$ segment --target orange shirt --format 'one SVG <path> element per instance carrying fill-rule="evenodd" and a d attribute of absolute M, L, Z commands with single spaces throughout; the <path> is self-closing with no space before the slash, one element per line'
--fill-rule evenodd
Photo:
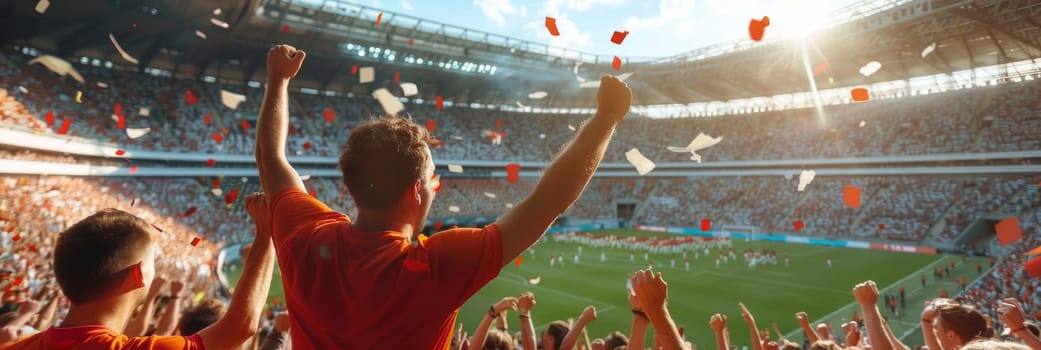
<path fill-rule="evenodd" d="M 502 267 L 502 245 L 500 233 L 494 224 L 481 229 L 453 229 L 438 233 L 413 245 L 405 234 L 398 232 L 360 232 L 353 229 L 347 216 L 332 210 L 316 199 L 298 189 L 286 189 L 269 201 L 271 223 L 291 321 L 292 346 L 295 350 L 320 349 L 448 349 L 458 308 L 477 291 L 498 275 Z"/>
<path fill-rule="evenodd" d="M 199 335 L 183 336 L 169 336 L 129 337 L 118 333 L 104 326 L 80 326 L 78 327 L 52 328 L 29 337 L 23 338 L 14 343 L 0 348 L 4 350 L 27 350 L 60 349 L 89 350 L 170 350 L 180 349 L 184 350 L 205 349 L 202 339 Z"/>

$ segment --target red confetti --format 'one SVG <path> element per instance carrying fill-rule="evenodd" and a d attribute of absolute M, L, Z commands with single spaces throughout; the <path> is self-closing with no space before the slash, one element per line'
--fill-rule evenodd
<path fill-rule="evenodd" d="M 442 226 L 442 222 L 440 221 L 436 221 L 434 224 L 434 230 L 436 231 L 440 231 Z"/>
<path fill-rule="evenodd" d="M 353 65 L 351 69 L 351 74 L 353 75 L 357 75 L 358 73 L 359 68 L 358 65 Z"/>
<path fill-rule="evenodd" d="M 317 198 L 317 190 L 313 189 L 312 188 L 309 192 L 309 193 L 312 197 Z"/>
<path fill-rule="evenodd" d="M 134 206 L 136 203 L 136 198 L 132 199 L 132 200 L 130 204 L 130 207 L 134 207 Z"/>
<path fill-rule="evenodd" d="M 851 92 L 851 97 L 854 102 L 860 102 L 867 101 L 870 99 L 868 90 L 865 88 L 854 88 Z"/>
<path fill-rule="evenodd" d="M 442 110 L 443 108 L 443 98 L 440 96 L 436 96 L 435 99 L 435 108 L 438 110 Z"/>
<path fill-rule="evenodd" d="M 188 217 L 195 213 L 197 211 L 197 207 L 195 206 L 191 206 L 180 216 L 184 217 Z"/>
<path fill-rule="evenodd" d="M 211 158 L 206 161 L 206 165 L 207 167 L 211 167 L 215 166 L 215 160 Z"/>
<path fill-rule="evenodd" d="M 63 135 L 67 134 L 71 126 L 71 124 L 72 120 L 67 118 L 65 120 L 64 118 L 62 124 L 57 132 L 58 135 Z"/>
<path fill-rule="evenodd" d="M 383 14 L 384 13 L 380 12 L 377 17 L 376 22 L 375 20 L 375 25 L 378 26 L 381 24 Z"/>
<path fill-rule="evenodd" d="M 1000 246 L 1005 246 L 1019 241 L 1022 237 L 1022 233 L 1018 218 L 1014 216 L 1010 216 L 995 225 L 995 230 L 999 239 Z"/>
<path fill-rule="evenodd" d="M 410 39 L 409 42 L 409 46 L 414 46 L 414 39 Z"/>
<path fill-rule="evenodd" d="M 620 70 L 622 63 L 621 59 L 617 56 L 615 56 L 613 60 L 612 66 L 616 71 Z"/>
<path fill-rule="evenodd" d="M 193 238 L 190 244 L 194 247 L 195 246 L 196 246 L 201 242 L 202 238 L 196 236 L 196 237 Z"/>
<path fill-rule="evenodd" d="M 706 232 L 711 231 L 711 222 L 710 220 L 706 218 L 701 220 L 701 230 L 702 232 Z"/>
<path fill-rule="evenodd" d="M 394 74 L 394 78 L 393 82 L 396 84 L 399 84 L 400 82 L 400 73 L 399 71 L 395 71 Z"/>
<path fill-rule="evenodd" d="M 793 223 L 793 227 L 795 231 L 801 230 L 804 228 L 804 224 L 802 220 L 798 220 Z"/>
<path fill-rule="evenodd" d="M 560 34 L 556 24 L 556 19 L 552 17 L 547 16 L 545 19 L 545 25 L 547 29 L 552 36 L 559 36 Z"/>
<path fill-rule="evenodd" d="M 123 115 L 123 108 L 122 104 L 117 102 L 117 103 L 114 104 L 113 114 L 118 115 Z"/>
<path fill-rule="evenodd" d="M 232 189 L 229 193 L 225 194 L 224 198 L 225 202 L 229 205 L 234 203 L 237 201 L 238 193 L 238 189 L 236 188 L 237 189 Z"/>
<path fill-rule="evenodd" d="M 126 119 L 124 115 L 118 113 L 117 118 L 117 128 L 122 129 L 126 129 Z"/>
<path fill-rule="evenodd" d="M 427 263 L 410 258 L 406 258 L 404 262 L 405 269 L 411 272 L 426 272 L 430 270 L 429 266 Z"/>
<path fill-rule="evenodd" d="M 221 131 L 223 135 L 228 135 L 229 133 L 229 131 L 225 128 L 221 128 Z"/>
<path fill-rule="evenodd" d="M 426 122 L 426 129 L 427 129 L 429 133 L 433 133 L 435 130 L 437 126 L 437 122 L 436 121 L 432 119 L 428 119 Z"/>
<path fill-rule="evenodd" d="M 519 164 L 515 163 L 510 163 L 505 166 L 507 173 L 507 182 L 512 183 L 516 183 L 519 179 L 519 172 L 520 168 Z"/>
<path fill-rule="evenodd" d="M 1031 277 L 1038 278 L 1036 277 L 1041 277 L 1041 257 L 1036 257 L 1023 264 L 1025 270 L 1029 273 Z"/>
<path fill-rule="evenodd" d="M 23 276 L 19 276 L 17 277 L 16 277 L 13 283 L 13 284 L 17 286 L 21 285 L 24 281 L 24 277 Z"/>
<path fill-rule="evenodd" d="M 221 185 L 221 183 L 219 179 L 216 179 L 211 182 L 211 186 L 215 188 L 219 188 Z"/>
<path fill-rule="evenodd" d="M 752 40 L 757 41 L 762 40 L 766 27 L 770 25 L 770 21 L 768 16 L 764 16 L 761 20 L 752 19 L 749 24 L 748 30 L 750 36 Z"/>
<path fill-rule="evenodd" d="M 857 187 L 848 185 L 844 187 L 843 196 L 844 204 L 849 207 L 859 208 L 861 204 L 861 189 Z"/>
<path fill-rule="evenodd" d="M 210 125 L 212 122 L 212 117 L 210 113 L 206 113 L 204 117 L 204 122 L 206 125 Z"/>
<path fill-rule="evenodd" d="M 55 122 L 55 116 L 53 112 L 54 111 L 48 111 L 45 115 L 45 119 L 48 127 L 53 127 L 53 126 Z"/>
<path fill-rule="evenodd" d="M 120 156 L 126 155 L 124 154 L 126 153 L 125 151 L 121 149 L 117 149 L 115 152 L 115 155 Z"/>
<path fill-rule="evenodd" d="M 282 32 L 285 33 L 289 33 L 291 28 L 290 27 L 289 25 L 284 25 L 282 28 Z"/>
<path fill-rule="evenodd" d="M 223 136 L 220 134 L 215 132 L 211 134 L 211 138 L 217 142 L 221 144 L 223 140 Z"/>
<path fill-rule="evenodd" d="M 503 123 L 502 119 L 497 119 L 496 122 L 496 127 L 500 129 L 502 129 L 503 125 Z"/>
<path fill-rule="evenodd" d="M 159 232 L 161 233 L 165 231 L 164 230 L 158 226 L 154 224 L 151 224 L 151 226 Z"/>
<path fill-rule="evenodd" d="M 138 171 L 138 166 L 134 165 L 129 168 L 130 175 L 131 174 L 136 174 Z"/>
<path fill-rule="evenodd" d="M 825 71 L 829 66 L 830 65 L 826 62 L 819 64 L 815 67 L 813 71 L 813 75 L 816 76 Z"/>
<path fill-rule="evenodd" d="M 191 90 L 187 90 L 184 97 L 186 104 L 190 105 L 194 105 L 198 102 L 198 98 Z"/>
<path fill-rule="evenodd" d="M 523 256 L 519 256 L 515 259 L 514 264 L 514 265 L 520 267 L 523 262 Z"/>
<path fill-rule="evenodd" d="M 12 237 L 12 241 L 15 242 L 19 241 L 21 238 L 20 234 L 17 234 Z"/>
<path fill-rule="evenodd" d="M 335 119 L 335 114 L 334 110 L 330 108 L 327 108 L 322 111 L 322 113 L 324 116 L 327 123 L 333 123 Z"/>
<path fill-rule="evenodd" d="M 246 120 L 242 120 L 241 119 L 240 124 L 244 131 L 246 131 L 250 130 L 251 126 L 251 124 Z"/>
<path fill-rule="evenodd" d="M 621 45 L 629 33 L 628 31 L 623 32 L 615 31 L 614 32 L 612 36 L 611 41 L 611 42 L 616 44 Z"/>
<path fill-rule="evenodd" d="M 879 231 L 880 230 L 884 230 L 886 227 L 884 223 L 880 223 L 878 226 Z"/>
<path fill-rule="evenodd" d="M 308 142 L 306 142 L 302 145 L 305 151 L 306 150 L 310 150 L 312 148 L 312 144 L 309 140 Z"/>

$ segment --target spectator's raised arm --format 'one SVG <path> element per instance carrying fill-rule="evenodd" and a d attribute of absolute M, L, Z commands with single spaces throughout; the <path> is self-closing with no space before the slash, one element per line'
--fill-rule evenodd
<path fill-rule="evenodd" d="M 178 318 L 181 313 L 181 305 L 184 299 L 181 293 L 184 286 L 184 282 L 176 280 L 171 282 L 171 293 L 163 315 L 161 317 L 154 333 L 156 335 L 173 335 L 176 330 Z"/>
<path fill-rule="evenodd" d="M 633 277 L 633 288 L 634 292 L 655 330 L 655 338 L 665 350 L 675 350 L 686 349 L 685 345 L 671 316 L 667 307 L 668 285 L 663 279 L 660 272 L 656 274 L 649 269 L 636 272 Z"/>
<path fill-rule="evenodd" d="M 754 350 L 763 350 L 762 343 L 762 339 L 754 317 L 751 313 L 746 307 L 743 303 L 739 303 L 739 307 L 741 308 L 742 316 L 745 322 L 749 328 L 752 345 Z"/>
<path fill-rule="evenodd" d="M 726 335 L 727 331 L 727 316 L 719 314 L 715 314 L 710 317 L 709 324 L 713 331 L 715 336 L 717 346 L 717 350 L 729 350 L 730 346 L 729 341 L 729 337 Z"/>
<path fill-rule="evenodd" d="M 579 319 L 569 330 L 562 342 L 560 348 L 555 350 L 570 350 L 574 348 L 579 336 L 588 324 L 597 318 L 596 310 L 594 306 L 590 305 L 584 309 Z"/>
<path fill-rule="evenodd" d="M 287 45 L 278 45 L 270 50 L 267 57 L 267 84 L 256 127 L 255 156 L 262 186 L 265 193 L 273 198 L 283 190 L 290 188 L 305 189 L 301 180 L 286 158 L 286 145 L 288 129 L 289 111 L 288 85 L 290 81 L 298 72 L 306 56 L 306 52 Z"/>
<path fill-rule="evenodd" d="M 488 330 L 492 322 L 508 309 L 517 309 L 518 299 L 515 297 L 505 297 L 495 304 L 490 306 L 474 334 L 471 341 L 472 345 L 478 348 L 483 347 L 487 336 Z"/>
<path fill-rule="evenodd" d="M 805 312 L 798 312 L 795 316 L 798 324 L 802 330 L 806 333 L 808 340 L 810 344 L 815 343 L 821 339 L 814 329 L 810 326 L 810 322 L 808 316 Z"/>
<path fill-rule="evenodd" d="M 520 320 L 521 336 L 521 343 L 524 349 L 536 349 L 535 331 L 531 317 L 531 311 L 536 303 L 533 293 L 529 292 L 525 292 L 518 298 L 518 311 Z"/>
<path fill-rule="evenodd" d="M 544 172 L 541 179 L 529 196 L 501 217 L 496 223 L 502 235 L 503 255 L 502 265 L 510 263 L 540 238 L 555 219 L 567 209 L 581 194 L 599 165 L 602 157 L 616 126 L 628 112 L 632 101 L 632 93 L 628 86 L 622 81 L 614 77 L 604 76 L 602 80 L 598 96 L 598 112 L 578 132 L 577 136 L 556 158 Z"/>
<path fill-rule="evenodd" d="M 1035 335 L 1028 330 L 1025 324 L 1026 319 L 1019 301 L 1014 298 L 1006 298 L 999 303 L 998 312 L 999 317 L 1006 327 L 1010 328 L 1011 332 L 1034 350 L 1041 350 L 1041 340 Z"/>
<path fill-rule="evenodd" d="M 871 343 L 872 350 L 892 350 L 893 346 L 884 329 L 880 312 L 877 305 L 879 293 L 875 284 L 872 280 L 856 285 L 853 289 L 853 295 L 860 306 L 863 314 L 865 326 Z"/>

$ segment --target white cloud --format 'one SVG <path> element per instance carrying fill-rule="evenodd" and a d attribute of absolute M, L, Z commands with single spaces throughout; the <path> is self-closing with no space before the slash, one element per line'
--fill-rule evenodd
<path fill-rule="evenodd" d="M 559 36 L 551 36 L 545 26 L 544 18 L 540 17 L 538 21 L 530 22 L 524 27 L 533 32 L 535 37 L 551 46 L 573 49 L 589 48 L 591 41 L 591 34 L 582 32 L 576 23 L 569 18 L 566 14 L 559 14 L 555 15 L 548 15 L 556 17 L 556 24 L 560 34 Z"/>
<path fill-rule="evenodd" d="M 406 0 L 402 0 L 401 3 L 401 8 L 406 11 L 413 11 L 414 9 L 414 7 L 412 3 Z"/>
<path fill-rule="evenodd" d="M 615 6 L 620 5 L 626 0 L 567 0 L 565 8 L 578 11 L 584 11 L 589 10 L 592 6 L 597 5 L 602 5 Z"/>
<path fill-rule="evenodd" d="M 518 15 L 522 17 L 527 16 L 527 8 L 523 6 L 516 6 L 512 4 L 512 0 L 474 0 L 474 4 L 478 6 L 486 17 L 500 27 L 505 26 L 505 15 Z"/>
<path fill-rule="evenodd" d="M 624 27 L 628 30 L 636 31 L 641 30 L 651 30 L 673 25 L 676 20 L 682 21 L 686 19 L 691 18 L 695 15 L 695 9 L 696 1 L 688 0 L 661 0 L 659 4 L 659 14 L 653 17 L 630 17 L 624 21 Z"/>

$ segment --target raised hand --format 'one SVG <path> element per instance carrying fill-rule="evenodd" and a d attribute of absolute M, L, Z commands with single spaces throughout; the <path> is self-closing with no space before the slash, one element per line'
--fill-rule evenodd
<path fill-rule="evenodd" d="M 637 271 L 633 277 L 633 288 L 635 297 L 639 299 L 639 303 L 645 312 L 655 312 L 667 310 L 668 286 L 663 279 L 660 272 L 656 274 L 649 269 Z"/>
<path fill-rule="evenodd" d="M 41 303 L 35 300 L 27 299 L 19 303 L 19 311 L 18 309 L 19 314 L 34 314 L 40 311 L 42 307 Z"/>
<path fill-rule="evenodd" d="M 171 295 L 176 296 L 180 295 L 179 294 L 183 289 L 185 284 L 184 282 L 179 280 L 176 280 L 172 282 L 171 287 Z"/>
<path fill-rule="evenodd" d="M 1025 317 L 1020 304 L 1015 298 L 1006 298 L 999 302 L 998 307 L 998 312 L 999 318 L 1008 328 L 1017 329 L 1023 327 L 1025 321 Z"/>
<path fill-rule="evenodd" d="M 933 320 L 937 317 L 938 309 L 942 306 L 951 304 L 956 302 L 952 300 L 943 298 L 938 298 L 926 302 L 925 308 L 923 310 L 921 316 L 922 321 L 931 324 Z"/>
<path fill-rule="evenodd" d="M 514 297 L 504 297 L 498 302 L 493 306 L 494 309 L 497 314 L 501 314 L 503 312 L 508 309 L 517 309 L 518 302 L 518 298 Z"/>
<path fill-rule="evenodd" d="M 727 327 L 727 317 L 718 313 L 711 316 L 709 324 L 712 329 L 717 333 L 722 333 Z"/>
<path fill-rule="evenodd" d="M 861 334 L 860 333 L 859 328 L 856 322 L 851 321 L 843 324 L 842 327 L 845 336 L 846 342 L 846 347 L 852 347 L 857 345 L 860 341 Z"/>
<path fill-rule="evenodd" d="M 799 312 L 795 314 L 796 319 L 798 323 L 802 324 L 804 323 L 809 324 L 809 322 L 808 315 L 804 312 Z"/>
<path fill-rule="evenodd" d="M 523 292 L 518 299 L 517 308 L 518 306 L 518 312 L 523 315 L 528 315 L 531 309 L 535 306 L 536 302 L 533 293 L 529 292 Z"/>
<path fill-rule="evenodd" d="M 751 325 L 755 325 L 755 320 L 753 315 L 751 313 L 746 307 L 743 303 L 739 303 L 739 306 L 741 310 L 742 314 L 742 316 L 747 324 Z"/>
<path fill-rule="evenodd" d="M 630 109 L 632 102 L 632 94 L 631 90 L 625 82 L 615 77 L 606 75 L 602 77 L 601 82 L 597 97 L 598 103 L 598 115 L 608 118 L 615 123 L 623 119 Z"/>
<path fill-rule="evenodd" d="M 151 285 L 148 295 L 154 299 L 159 293 L 166 281 L 164 278 L 156 276 Z"/>
<path fill-rule="evenodd" d="M 589 304 L 583 311 L 580 317 L 580 322 L 584 321 L 587 323 L 597 319 L 597 315 L 595 306 Z"/>
<path fill-rule="evenodd" d="M 853 289 L 853 294 L 857 302 L 862 305 L 873 305 L 877 304 L 879 292 L 874 281 L 869 280 L 856 285 Z"/>
<path fill-rule="evenodd" d="M 257 227 L 256 233 L 258 238 L 270 238 L 270 219 L 268 216 L 269 211 L 266 199 L 264 193 L 254 193 L 246 197 L 246 211 L 254 222 Z"/>
<path fill-rule="evenodd" d="M 306 56 L 305 52 L 288 45 L 277 45 L 269 51 L 267 59 L 268 80 L 285 81 L 295 77 L 301 66 Z"/>
<path fill-rule="evenodd" d="M 290 324 L 288 312 L 281 312 L 276 315 L 274 322 L 274 326 L 275 330 L 281 333 L 288 332 L 290 328 Z"/>

